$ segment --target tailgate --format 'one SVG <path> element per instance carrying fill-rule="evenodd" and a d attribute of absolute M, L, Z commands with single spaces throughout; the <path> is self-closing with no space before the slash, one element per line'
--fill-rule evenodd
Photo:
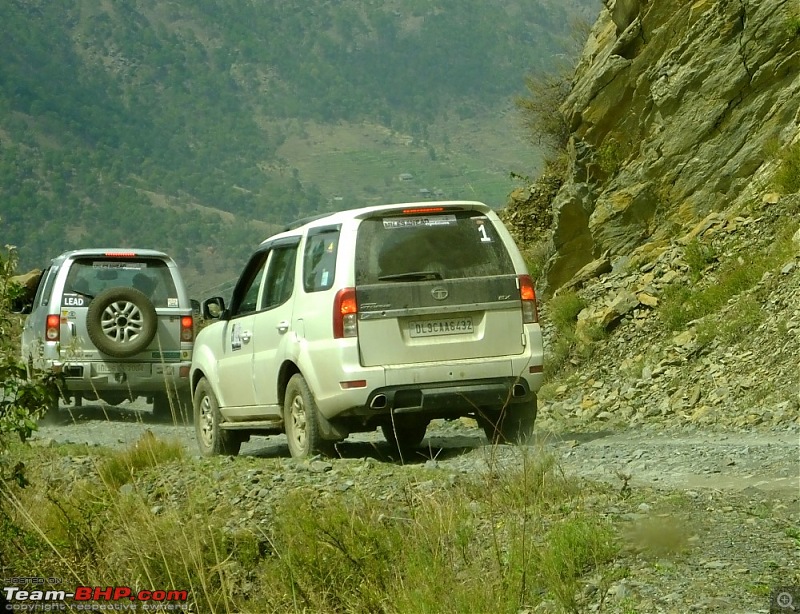
<path fill-rule="evenodd" d="M 400 283 L 391 282 L 357 286 L 356 291 L 358 306 L 358 338 L 362 366 L 372 366 L 482 358 L 521 354 L 525 349 L 519 290 L 516 275 L 504 275 L 466 279 L 429 280 Z"/>

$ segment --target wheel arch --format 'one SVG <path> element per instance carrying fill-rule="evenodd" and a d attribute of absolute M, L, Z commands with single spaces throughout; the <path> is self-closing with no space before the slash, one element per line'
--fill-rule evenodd
<path fill-rule="evenodd" d="M 291 360 L 285 360 L 281 365 L 278 373 L 277 382 L 277 396 L 278 402 L 282 407 L 285 401 L 285 394 L 288 383 L 292 376 L 296 374 L 302 374 L 301 370 L 295 362 Z"/>

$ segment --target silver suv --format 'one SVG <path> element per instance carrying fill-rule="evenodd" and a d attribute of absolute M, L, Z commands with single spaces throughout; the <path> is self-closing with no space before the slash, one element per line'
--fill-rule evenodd
<path fill-rule="evenodd" d="M 42 275 L 22 336 L 22 359 L 35 368 L 53 370 L 62 374 L 66 388 L 62 393 L 80 406 L 82 399 L 104 401 L 113 404 L 143 396 L 153 404 L 153 412 L 159 417 L 176 416 L 181 406 L 190 407 L 189 373 L 194 342 L 194 327 L 192 307 L 176 263 L 163 252 L 143 249 L 84 249 L 65 253 L 54 259 Z M 49 410 L 51 420 L 58 410 L 57 404 Z"/>
<path fill-rule="evenodd" d="M 293 458 L 331 452 L 331 445 L 352 433 L 381 427 L 387 440 L 402 451 L 420 444 L 431 419 L 476 417 L 492 442 L 525 441 L 531 433 L 537 413 L 536 393 L 542 382 L 543 351 L 534 286 L 519 251 L 497 215 L 485 204 L 474 202 L 429 202 L 361 208 L 303 220 L 263 242 L 245 267 L 227 307 L 220 296 L 203 302 L 204 317 L 218 319 L 197 335 L 191 375 L 197 439 L 203 454 L 236 454 L 250 434 L 286 432 Z"/>

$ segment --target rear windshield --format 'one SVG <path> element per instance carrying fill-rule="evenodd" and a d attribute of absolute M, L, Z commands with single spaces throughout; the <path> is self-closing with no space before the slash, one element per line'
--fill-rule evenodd
<path fill-rule="evenodd" d="M 408 215 L 371 218 L 363 221 L 358 230 L 356 252 L 356 284 L 364 284 L 441 279 L 456 279 L 511 274 L 515 273 L 511 258 L 490 220 L 478 211 L 459 211 L 433 215 Z"/>
<path fill-rule="evenodd" d="M 156 259 L 141 259 L 131 260 L 96 258 L 76 259 L 71 265 L 63 292 L 82 295 L 91 298 L 110 288 L 123 287 L 130 287 L 138 289 L 146 295 L 156 307 L 179 307 L 176 288 L 169 269 L 164 261 Z"/>

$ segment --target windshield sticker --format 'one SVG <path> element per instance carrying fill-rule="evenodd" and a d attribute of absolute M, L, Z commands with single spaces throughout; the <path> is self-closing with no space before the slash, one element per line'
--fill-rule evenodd
<path fill-rule="evenodd" d="M 480 241 L 483 243 L 487 243 L 492 242 L 492 238 L 488 234 L 486 229 L 486 225 L 482 221 L 478 221 L 477 226 L 480 237 Z"/>
<path fill-rule="evenodd" d="M 141 270 L 148 266 L 144 263 L 140 262 L 98 261 L 92 262 L 92 267 L 98 269 L 111 269 L 134 270 Z"/>
<path fill-rule="evenodd" d="M 452 226 L 457 224 L 456 215 L 438 215 L 436 216 L 419 216 L 400 218 L 395 218 L 383 219 L 383 224 L 384 228 L 402 228 L 422 226 Z"/>
<path fill-rule="evenodd" d="M 170 307 L 177 307 L 179 306 L 179 302 L 177 298 L 167 298 L 167 306 Z"/>

